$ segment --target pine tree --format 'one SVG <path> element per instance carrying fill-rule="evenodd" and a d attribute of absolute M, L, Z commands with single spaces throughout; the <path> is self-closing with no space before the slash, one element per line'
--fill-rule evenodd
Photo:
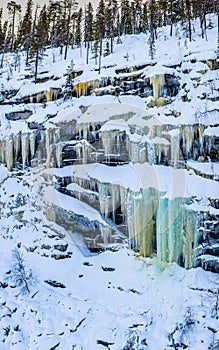
<path fill-rule="evenodd" d="M 5 20 L 3 27 L 3 34 L 4 40 L 1 59 L 0 66 L 0 68 L 3 68 L 4 60 L 5 53 L 9 50 L 9 46 L 11 35 L 10 27 L 7 20 L 6 22 Z"/>
<path fill-rule="evenodd" d="M 17 44 L 18 46 L 22 46 L 26 51 L 26 64 L 28 64 L 29 55 L 29 51 L 31 44 L 32 25 L 33 23 L 32 18 L 33 0 L 28 0 L 27 3 L 26 7 L 26 11 L 20 26 L 18 33 L 18 37 Z"/>
<path fill-rule="evenodd" d="M 131 34 L 132 32 L 132 16 L 131 7 L 128 0 L 121 0 L 121 22 L 122 34 Z"/>
<path fill-rule="evenodd" d="M 95 29 L 94 36 L 94 41 L 92 49 L 92 52 L 94 56 L 91 58 L 95 58 L 95 64 L 97 64 L 97 60 L 99 51 L 100 49 L 100 45 L 99 38 L 96 37 L 96 31 Z"/>
<path fill-rule="evenodd" d="M 103 52 L 104 57 L 110 55 L 110 46 L 109 41 L 106 41 L 106 46 L 104 50 L 104 54 Z"/>
<path fill-rule="evenodd" d="M 217 15 L 217 25 L 218 29 L 217 34 L 217 59 L 219 59 L 219 2 L 217 1 L 216 11 Z"/>
<path fill-rule="evenodd" d="M 86 8 L 85 6 L 85 23 L 84 34 L 85 44 L 87 49 L 86 58 L 86 62 L 88 65 L 89 56 L 90 42 L 93 41 L 94 37 L 94 27 L 93 12 L 93 8 L 91 2 L 89 2 L 87 6 Z"/>
<path fill-rule="evenodd" d="M 72 13 L 74 13 L 76 11 L 78 3 L 74 0 L 65 0 L 64 3 L 64 13 L 65 13 L 64 17 L 67 21 L 65 25 L 65 34 L 64 32 L 65 40 L 65 48 L 64 59 L 66 60 L 67 58 L 67 54 L 68 50 L 69 42 L 71 35 L 70 30 L 72 18 Z"/>
<path fill-rule="evenodd" d="M 142 31 L 146 33 L 147 33 L 147 32 L 149 29 L 148 12 L 147 3 L 144 3 L 143 7 L 142 22 Z"/>
<path fill-rule="evenodd" d="M 118 37 L 118 31 L 116 28 L 116 20 L 118 12 L 118 5 L 117 0 L 108 0 L 107 4 L 106 5 L 106 34 L 107 38 L 110 38 L 110 51 L 112 54 L 113 50 L 113 45 L 114 39 L 117 34 Z"/>
<path fill-rule="evenodd" d="M 77 46 L 81 46 L 82 40 L 82 20 L 83 12 L 82 8 L 80 8 L 76 16 L 76 20 L 75 37 L 75 43 Z"/>
<path fill-rule="evenodd" d="M 63 29 L 62 22 L 62 11 L 63 9 L 61 3 L 57 1 L 50 1 L 48 9 L 48 18 L 50 25 L 50 43 L 51 47 L 58 47 L 62 42 L 62 33 Z"/>
<path fill-rule="evenodd" d="M 148 6 L 149 18 L 149 22 L 150 36 L 150 40 L 151 46 L 155 41 L 156 37 L 157 23 L 157 5 L 155 1 L 151 0 L 150 0 L 149 7 Z"/>
<path fill-rule="evenodd" d="M 9 12 L 12 16 L 12 27 L 11 44 L 11 49 L 12 53 L 14 51 L 15 35 L 15 16 L 17 12 L 21 12 L 21 5 L 17 4 L 15 1 L 11 1 L 7 4 L 7 8 Z"/>
<path fill-rule="evenodd" d="M 64 99 L 67 99 L 72 98 L 74 87 L 74 80 L 73 82 L 74 76 L 74 64 L 73 59 L 67 69 L 67 73 L 65 86 L 64 91 Z"/>
<path fill-rule="evenodd" d="M 167 23 L 170 24 L 170 36 L 173 36 L 173 25 L 179 21 L 184 19 L 185 17 L 184 10 L 184 6 L 182 9 L 181 5 L 178 0 L 170 0 L 168 1 L 167 12 Z"/>
<path fill-rule="evenodd" d="M 189 40 L 191 43 L 192 39 L 192 35 L 191 22 L 191 2 L 190 0 L 186 0 L 186 11 L 188 22 L 188 34 Z"/>
<path fill-rule="evenodd" d="M 154 39 L 150 36 L 148 41 L 149 47 L 149 55 L 152 61 L 154 60 L 155 55 L 156 51 Z"/>
<path fill-rule="evenodd" d="M 132 23 L 132 33 L 134 34 L 139 33 L 142 29 L 142 1 L 140 0 L 136 0 L 136 1 L 131 3 L 131 7 L 132 17 L 131 21 Z"/>
<path fill-rule="evenodd" d="M 0 52 L 2 52 L 4 47 L 4 41 L 5 37 L 4 35 L 2 23 L 3 10 L 4 9 L 0 8 Z"/>
<path fill-rule="evenodd" d="M 37 9 L 39 8 L 36 9 L 35 18 L 33 26 L 33 34 L 31 38 L 31 44 L 30 51 L 31 49 L 31 54 L 35 56 L 35 71 L 34 75 L 35 79 L 35 83 L 37 82 L 37 78 L 39 61 L 43 56 L 43 52 L 45 49 L 48 43 L 48 19 L 46 5 L 44 5 L 40 13 L 38 20 L 36 19 L 37 17 Z"/>
<path fill-rule="evenodd" d="M 105 5 L 104 0 L 100 0 L 99 4 L 97 8 L 96 15 L 95 32 L 96 38 L 99 42 L 99 73 L 100 75 L 101 66 L 102 50 L 103 38 L 105 37 L 106 31 L 105 12 Z"/>

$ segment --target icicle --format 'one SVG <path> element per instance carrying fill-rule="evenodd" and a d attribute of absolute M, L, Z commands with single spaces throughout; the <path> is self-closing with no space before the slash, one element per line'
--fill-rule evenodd
<path fill-rule="evenodd" d="M 87 124 L 83 124 L 83 139 L 88 140 L 88 125 Z"/>
<path fill-rule="evenodd" d="M 132 142 L 131 145 L 130 149 L 131 149 L 130 155 L 130 159 L 131 159 L 133 163 L 137 163 L 139 159 L 138 150 L 139 152 L 139 144 L 137 143 Z"/>
<path fill-rule="evenodd" d="M 56 164 L 59 169 L 61 166 L 62 157 L 63 143 L 60 143 L 56 145 Z"/>
<path fill-rule="evenodd" d="M 153 96 L 156 101 L 159 97 L 162 97 L 163 93 L 164 83 L 165 85 L 165 79 L 164 74 L 157 74 L 157 75 L 150 77 L 150 84 L 152 84 L 153 88 Z"/>
<path fill-rule="evenodd" d="M 191 150 L 194 138 L 194 126 L 192 125 L 183 125 L 182 128 L 183 137 L 185 141 L 186 156 L 189 157 L 190 155 Z"/>
<path fill-rule="evenodd" d="M 60 132 L 60 128 L 58 128 L 54 130 L 53 134 L 53 138 L 52 143 L 56 144 L 60 142 L 61 141 Z"/>
<path fill-rule="evenodd" d="M 111 240 L 112 234 L 112 230 L 110 226 L 106 226 L 100 225 L 101 236 L 103 239 L 104 244 L 109 244 Z"/>
<path fill-rule="evenodd" d="M 4 164 L 5 162 L 5 140 L 0 140 L 0 162 Z"/>
<path fill-rule="evenodd" d="M 107 132 L 101 132 L 101 137 L 104 150 L 105 155 L 108 161 L 108 158 L 111 153 L 112 138 L 113 138 L 111 134 Z"/>
<path fill-rule="evenodd" d="M 14 160 L 15 162 L 18 161 L 19 156 L 21 151 L 21 133 L 18 133 L 18 134 L 14 136 Z"/>
<path fill-rule="evenodd" d="M 171 131 L 171 161 L 174 167 L 177 166 L 179 159 L 180 150 L 179 137 L 179 129 L 176 129 Z"/>
<path fill-rule="evenodd" d="M 50 168 L 51 164 L 52 150 L 51 146 L 50 145 L 50 129 L 47 129 L 46 132 L 45 137 L 46 135 L 46 158 L 47 156 L 46 161 L 46 167 L 49 168 Z"/>
<path fill-rule="evenodd" d="M 45 92 L 46 97 L 46 101 L 49 102 L 52 100 L 51 97 L 52 94 L 50 89 L 49 92 L 47 89 Z"/>
<path fill-rule="evenodd" d="M 203 138 L 205 128 L 204 125 L 199 124 L 199 130 L 198 128 L 199 132 L 199 136 L 200 148 L 200 153 L 203 154 L 203 140 L 204 136 Z"/>
<path fill-rule="evenodd" d="M 195 237 L 198 233 L 199 222 L 200 216 L 198 212 L 195 212 L 186 208 L 185 211 L 184 227 L 183 238 L 183 244 L 182 251 L 184 260 L 184 264 L 185 268 L 190 268 L 193 266 L 194 262 L 194 253 L 193 249 Z"/>
<path fill-rule="evenodd" d="M 6 140 L 5 145 L 5 160 L 8 170 L 12 170 L 13 169 L 14 161 L 14 154 L 13 139 L 11 136 L 10 138 Z"/>
<path fill-rule="evenodd" d="M 186 268 L 192 268 L 194 261 L 194 256 L 193 249 L 195 237 L 198 225 L 197 214 L 187 208 L 185 199 L 179 198 L 170 199 L 166 197 L 164 198 L 160 198 L 159 202 L 158 211 L 156 222 L 157 228 L 157 255 L 159 260 L 163 262 L 172 262 L 183 263 Z"/>
<path fill-rule="evenodd" d="M 34 159 L 35 153 L 35 147 L 36 139 L 36 135 L 35 133 L 31 133 L 30 136 L 30 150 L 31 160 Z"/>
<path fill-rule="evenodd" d="M 77 93 L 77 96 L 78 98 L 82 96 L 82 95 L 85 96 L 87 95 L 87 91 L 88 87 L 90 84 L 90 82 L 80 82 L 76 84 L 75 83 L 74 87 Z"/>
<path fill-rule="evenodd" d="M 138 161 L 143 164 L 144 163 L 147 161 L 146 153 L 146 149 L 144 146 L 141 150 L 140 148 L 139 155 L 139 160 Z"/>
<path fill-rule="evenodd" d="M 152 143 L 148 143 L 148 153 L 147 158 L 148 156 L 148 162 L 151 164 L 155 164 L 156 160 L 155 146 L 154 143 L 150 142 Z"/>
<path fill-rule="evenodd" d="M 88 150 L 87 145 L 85 141 L 84 140 L 81 144 L 82 158 L 82 163 L 85 164 L 87 163 L 88 154 Z"/>
<path fill-rule="evenodd" d="M 23 168 L 28 164 L 29 152 L 29 134 L 22 134 L 21 137 L 21 146 L 22 156 L 22 160 Z"/>

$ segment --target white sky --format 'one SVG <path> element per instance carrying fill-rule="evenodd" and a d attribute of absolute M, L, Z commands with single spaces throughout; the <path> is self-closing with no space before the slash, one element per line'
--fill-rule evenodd
<path fill-rule="evenodd" d="M 4 19 L 6 18 L 8 14 L 7 9 L 7 3 L 10 1 L 8 0 L 0 0 L 0 7 L 3 7 L 4 15 L 3 13 Z M 77 0 L 79 4 L 79 8 L 81 5 L 82 7 L 87 3 L 90 1 L 94 6 L 100 1 L 98 0 Z M 49 0 L 35 0 L 33 1 L 34 5 L 34 9 L 38 3 L 40 5 L 46 4 L 49 4 Z M 22 10 L 24 11 L 26 7 L 27 0 L 15 0 L 16 2 L 22 6 Z"/>

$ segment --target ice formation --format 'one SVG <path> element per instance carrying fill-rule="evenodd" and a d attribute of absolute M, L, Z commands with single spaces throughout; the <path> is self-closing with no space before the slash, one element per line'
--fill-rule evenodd
<path fill-rule="evenodd" d="M 175 262 L 187 268 L 194 266 L 203 266 L 207 269 L 218 270 L 214 257 L 218 255 L 218 226 L 219 206 L 217 196 L 219 192 L 218 171 L 214 166 L 218 160 L 219 149 L 217 93 L 215 88 L 212 94 L 206 94 L 204 87 L 212 82 L 211 70 L 218 68 L 215 60 L 198 60 L 187 57 L 186 61 L 168 66 L 143 64 L 114 70 L 110 69 L 98 77 L 95 72 L 75 71 L 72 95 L 78 98 L 73 108 L 62 100 L 63 107 L 51 102 L 63 96 L 63 79 L 58 79 L 50 86 L 48 81 L 38 85 L 29 83 L 28 88 L 21 87 L 14 97 L 15 101 L 42 105 L 36 109 L 31 105 L 16 112 L 13 108 L 4 115 L 4 125 L 0 140 L 0 162 L 6 165 L 8 169 L 42 166 L 42 183 L 49 186 L 50 191 L 42 191 L 41 205 L 45 205 L 45 211 L 49 219 L 65 227 L 67 231 L 77 232 L 83 235 L 86 243 L 92 249 L 104 249 L 106 245 L 124 242 L 144 256 L 156 256 L 162 263 Z M 197 108 L 190 103 L 195 90 L 196 101 L 208 100 L 209 106 Z M 209 180 L 215 191 L 192 191 L 196 181 L 201 189 L 209 186 Z M 118 84 L 122 89 L 121 100 L 112 97 Z M 93 94 L 111 96 L 100 96 L 93 101 Z M 176 104 L 169 102 L 177 96 Z"/>
<path fill-rule="evenodd" d="M 23 166 L 37 163 L 37 158 L 44 159 L 48 174 L 51 168 L 60 168 L 55 171 L 56 189 L 52 197 L 45 196 L 44 201 L 48 218 L 62 225 L 68 230 L 73 227 L 76 232 L 83 234 L 87 245 L 93 249 L 102 249 L 106 244 L 126 241 L 135 250 L 146 256 L 156 255 L 161 262 L 176 262 L 188 268 L 202 264 L 201 256 L 205 255 L 200 242 L 214 241 L 214 234 L 218 228 L 213 224 L 218 218 L 218 205 L 213 192 L 203 194 L 203 198 L 207 198 L 215 212 L 209 211 L 209 202 L 199 206 L 196 202 L 196 193 L 187 189 L 194 184 L 194 175 L 190 174 L 187 169 L 192 168 L 191 161 L 187 163 L 187 158 L 196 160 L 214 155 L 215 143 L 215 135 L 207 132 L 209 126 L 201 123 L 191 125 L 161 124 L 157 118 L 130 106 L 123 106 L 118 110 L 118 104 L 91 106 L 83 113 L 76 112 L 74 108 L 65 122 L 56 117 L 46 130 L 36 130 L 25 134 L 12 135 L 7 145 L 4 160 L 10 170 L 19 159 Z M 72 197 L 94 209 L 98 214 L 94 220 L 81 209 L 81 215 L 66 205 L 66 199 Z M 206 220 L 212 223 L 212 230 L 202 228 Z M 200 186 L 206 186 L 205 180 L 196 178 Z M 89 114 L 97 117 L 91 121 L 85 122 Z M 97 114 L 101 108 L 105 112 L 105 116 Z M 215 193 L 218 193 L 218 182 L 215 182 Z M 173 165 L 176 169 L 172 170 L 168 165 Z"/>

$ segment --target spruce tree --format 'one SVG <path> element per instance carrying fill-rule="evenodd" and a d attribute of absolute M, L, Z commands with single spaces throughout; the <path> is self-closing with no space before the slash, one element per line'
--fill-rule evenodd
<path fill-rule="evenodd" d="M 110 53 L 110 46 L 109 41 L 106 41 L 106 44 L 103 55 L 104 55 L 104 57 L 109 55 Z"/>
<path fill-rule="evenodd" d="M 188 30 L 187 30 L 190 43 L 192 40 L 192 35 L 191 20 L 191 2 L 190 0 L 186 0 L 186 12 L 188 23 Z"/>
<path fill-rule="evenodd" d="M 36 19 L 37 15 L 37 8 L 36 11 L 35 18 L 33 28 L 33 33 L 31 39 L 31 54 L 35 56 L 35 61 L 34 78 L 35 82 L 37 82 L 37 78 L 39 61 L 43 57 L 43 53 L 48 43 L 48 21 L 47 10 L 46 5 L 44 5 L 41 11 L 38 19 Z"/>
<path fill-rule="evenodd" d="M 14 51 L 15 37 L 15 17 L 16 13 L 22 12 L 21 11 L 21 5 L 17 4 L 15 1 L 11 1 L 7 4 L 7 8 L 9 12 L 12 16 L 12 26 L 11 43 L 11 49 L 12 53 Z"/>
<path fill-rule="evenodd" d="M 185 16 L 184 9 L 184 7 L 181 7 L 181 5 L 178 0 L 169 0 L 167 6 L 167 23 L 170 24 L 170 36 L 173 36 L 173 27 L 174 23 L 176 23 L 181 20 L 184 20 Z"/>
<path fill-rule="evenodd" d="M 132 20 L 132 33 L 134 34 L 139 33 L 142 29 L 142 2 L 141 0 L 137 0 L 131 3 Z"/>
<path fill-rule="evenodd" d="M 69 42 L 71 35 L 70 31 L 72 18 L 72 13 L 74 13 L 76 11 L 78 3 L 74 0 L 65 0 L 64 3 L 64 13 L 65 13 L 64 17 L 67 21 L 65 24 L 65 34 L 64 32 L 65 40 L 65 49 L 64 58 L 66 61 L 67 57 L 67 54 L 68 50 Z"/>
<path fill-rule="evenodd" d="M 4 60 L 5 53 L 9 50 L 9 46 L 11 35 L 10 27 L 7 20 L 6 22 L 5 20 L 3 27 L 3 33 L 4 41 L 2 51 L 1 61 L 0 64 L 0 68 L 3 68 Z"/>
<path fill-rule="evenodd" d="M 4 47 L 4 38 L 5 40 L 3 29 L 2 20 L 3 14 L 3 10 L 4 9 L 0 8 L 0 52 L 2 52 Z"/>
<path fill-rule="evenodd" d="M 89 56 L 90 44 L 94 39 L 94 21 L 93 16 L 94 18 L 93 11 L 93 7 L 90 1 L 87 6 L 86 8 L 85 6 L 85 15 L 84 32 L 84 36 L 85 44 L 87 49 L 86 58 L 86 62 L 88 65 Z"/>
<path fill-rule="evenodd" d="M 149 17 L 149 21 L 150 39 L 150 43 L 152 44 L 154 43 L 156 38 L 157 22 L 157 5 L 155 1 L 154 0 L 150 0 L 149 7 L 148 6 Z"/>
<path fill-rule="evenodd" d="M 95 32 L 96 38 L 99 42 L 99 73 L 100 75 L 101 66 L 102 50 L 103 38 L 105 37 L 106 31 L 105 11 L 105 5 L 104 0 L 100 0 L 98 7 L 97 6 L 96 17 Z"/>
<path fill-rule="evenodd" d="M 67 99 L 72 98 L 74 87 L 74 80 L 73 82 L 74 76 L 74 64 L 73 59 L 67 69 L 66 80 L 64 90 L 64 99 Z"/>
<path fill-rule="evenodd" d="M 26 7 L 26 11 L 22 21 L 20 27 L 18 34 L 18 46 L 19 46 L 23 47 L 26 51 L 26 64 L 28 64 L 29 56 L 29 51 L 31 44 L 32 26 L 33 22 L 32 17 L 33 4 L 33 0 L 28 0 L 27 3 Z"/>
<path fill-rule="evenodd" d="M 75 43 L 77 46 L 81 46 L 82 40 L 82 20 L 83 12 L 82 8 L 80 8 L 76 15 L 76 21 L 75 36 L 75 40 L 74 38 Z"/>
<path fill-rule="evenodd" d="M 106 34 L 107 38 L 110 38 L 110 51 L 112 54 L 113 50 L 113 45 L 114 39 L 117 34 L 118 37 L 118 31 L 116 28 L 116 20 L 118 12 L 118 5 L 117 0 L 108 0 L 108 2 L 106 4 Z"/>
<path fill-rule="evenodd" d="M 143 7 L 142 22 L 142 31 L 146 33 L 147 33 L 147 32 L 149 29 L 148 12 L 148 7 L 147 3 L 144 3 Z"/>
<path fill-rule="evenodd" d="M 62 22 L 62 6 L 60 2 L 58 1 L 50 1 L 48 9 L 48 16 L 50 35 L 49 39 L 51 47 L 56 47 L 61 45 L 62 39 L 62 33 L 63 29 Z"/>
<path fill-rule="evenodd" d="M 127 34 L 131 34 L 132 32 L 132 18 L 131 7 L 128 0 L 121 0 L 121 23 L 122 33 L 123 35 Z"/>

